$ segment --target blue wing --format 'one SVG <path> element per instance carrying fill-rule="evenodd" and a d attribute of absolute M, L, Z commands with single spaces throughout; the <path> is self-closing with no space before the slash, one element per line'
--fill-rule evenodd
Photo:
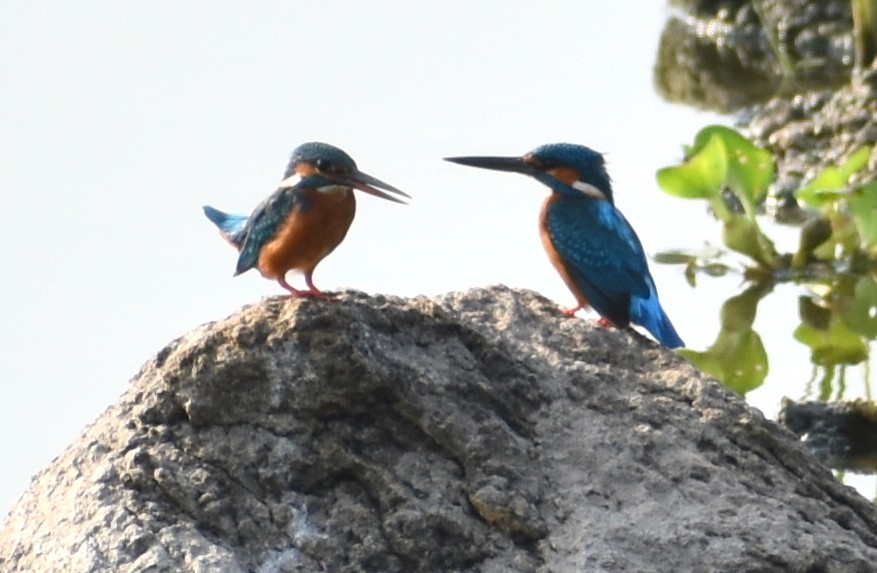
<path fill-rule="evenodd" d="M 247 216 L 226 213 L 206 204 L 203 208 L 204 212 L 208 219 L 218 227 L 223 237 L 236 247 L 240 249 L 245 237 L 244 229 L 247 221 Z"/>
<path fill-rule="evenodd" d="M 568 274 L 597 313 L 623 328 L 631 322 L 643 326 L 663 344 L 669 347 L 681 346 L 682 342 L 660 305 L 642 246 L 634 230 L 620 212 L 610 202 L 585 198 L 556 195 L 547 207 L 545 225 L 553 246 L 564 263 Z"/>
<path fill-rule="evenodd" d="M 630 306 L 630 318 L 632 322 L 645 328 L 663 345 L 669 348 L 675 348 L 685 346 L 684 342 L 676 331 L 673 325 L 661 306 L 658 297 L 653 281 L 649 278 L 651 292 L 648 298 L 633 297 Z"/>
<path fill-rule="evenodd" d="M 244 239 L 236 267 L 235 275 L 240 274 L 256 266 L 262 246 L 270 242 L 276 235 L 281 226 L 292 211 L 297 208 L 306 209 L 309 204 L 300 181 L 296 186 L 280 188 L 258 205 L 249 217 L 243 230 Z"/>
<path fill-rule="evenodd" d="M 552 244 L 563 262 L 571 278 L 597 312 L 619 326 L 626 326 L 629 322 L 629 304 L 631 296 L 648 296 L 649 290 L 646 280 L 648 270 L 641 245 L 633 230 L 618 210 L 609 202 L 555 195 L 547 209 L 545 224 Z"/>

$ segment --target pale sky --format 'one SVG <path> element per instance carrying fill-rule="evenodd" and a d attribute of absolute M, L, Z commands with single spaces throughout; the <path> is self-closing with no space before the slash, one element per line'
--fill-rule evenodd
<path fill-rule="evenodd" d="M 544 142 L 579 142 L 606 153 L 618 203 L 649 251 L 699 245 L 714 231 L 701 206 L 663 196 L 654 183 L 654 170 L 678 160 L 680 147 L 715 117 L 661 102 L 652 89 L 651 70 L 666 9 L 663 1 L 629 3 L 612 0 L 533 2 L 282 1 L 191 3 L 161 0 L 144 3 L 78 1 L 0 4 L 0 203 L 5 260 L 0 297 L 0 363 L 4 398 L 0 402 L 0 518 L 26 487 L 30 479 L 122 394 L 140 366 L 172 339 L 282 289 L 253 272 L 232 279 L 236 255 L 200 212 L 202 203 L 246 214 L 277 185 L 291 150 L 301 142 L 321 139 L 352 154 L 361 169 L 406 191 L 415 198 L 405 207 L 360 194 L 357 217 L 345 242 L 317 268 L 314 279 L 321 289 L 349 288 L 399 295 L 432 294 L 499 283 L 534 289 L 567 306 L 573 299 L 545 258 L 535 225 L 545 190 L 526 177 L 468 169 L 440 161 L 445 155 L 520 154 Z M 717 298 L 686 286 L 680 268 L 651 266 L 666 310 L 689 345 L 708 344 L 717 327 Z M 717 296 L 732 294 L 739 285 L 725 280 Z"/>

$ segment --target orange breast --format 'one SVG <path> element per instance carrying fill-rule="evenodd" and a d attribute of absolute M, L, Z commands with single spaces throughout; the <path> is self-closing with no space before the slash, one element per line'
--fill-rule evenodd
<path fill-rule="evenodd" d="M 265 278 L 276 278 L 284 276 L 289 270 L 297 270 L 306 273 L 311 273 L 319 262 L 336 248 L 345 237 L 355 215 L 355 198 L 352 190 L 325 192 L 309 189 L 305 191 L 310 207 L 304 210 L 297 206 L 289 215 L 274 238 L 263 246 L 259 253 L 258 268 Z"/>
<path fill-rule="evenodd" d="M 585 296 L 575 284 L 559 254 L 553 244 L 546 225 L 547 213 L 549 206 L 559 197 L 553 192 L 543 203 L 539 218 L 539 223 L 540 236 L 545 250 L 551 262 L 565 283 L 576 299 L 577 303 L 583 307 L 590 305 Z"/>

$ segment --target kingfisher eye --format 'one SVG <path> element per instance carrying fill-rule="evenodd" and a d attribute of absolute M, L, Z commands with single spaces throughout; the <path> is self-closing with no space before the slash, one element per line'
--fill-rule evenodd
<path fill-rule="evenodd" d="M 529 165 L 540 171 L 546 171 L 554 167 L 554 166 L 551 162 L 539 157 L 529 154 L 523 157 L 523 161 Z"/>
<path fill-rule="evenodd" d="M 314 163 L 315 168 L 319 171 L 325 174 L 335 174 L 342 173 L 343 169 L 339 166 L 331 161 L 324 159 L 317 159 Z"/>

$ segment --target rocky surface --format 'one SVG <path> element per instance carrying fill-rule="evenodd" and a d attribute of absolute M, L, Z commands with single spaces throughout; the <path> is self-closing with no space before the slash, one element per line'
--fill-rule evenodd
<path fill-rule="evenodd" d="M 777 179 L 774 185 L 774 196 L 785 198 L 804 185 L 823 169 L 830 166 L 840 166 L 850 154 L 863 146 L 877 144 L 877 68 L 873 67 L 863 71 L 847 84 L 836 89 L 811 91 L 790 97 L 780 96 L 773 98 L 755 111 L 750 119 L 748 129 L 755 143 L 769 149 L 777 162 Z M 873 149 L 867 167 L 854 177 L 852 183 L 862 183 L 877 178 L 877 149 Z"/>
<path fill-rule="evenodd" d="M 337 303 L 271 298 L 197 329 L 161 350 L 132 381 L 130 389 L 34 480 L 0 531 L 0 572 L 386 572 L 759 571 L 827 572 L 872 571 L 877 559 L 877 510 L 851 489 L 841 485 L 788 433 L 670 352 L 635 334 L 598 328 L 587 320 L 565 318 L 554 304 L 530 292 L 496 287 L 432 298 L 403 299 L 346 292 Z"/>

